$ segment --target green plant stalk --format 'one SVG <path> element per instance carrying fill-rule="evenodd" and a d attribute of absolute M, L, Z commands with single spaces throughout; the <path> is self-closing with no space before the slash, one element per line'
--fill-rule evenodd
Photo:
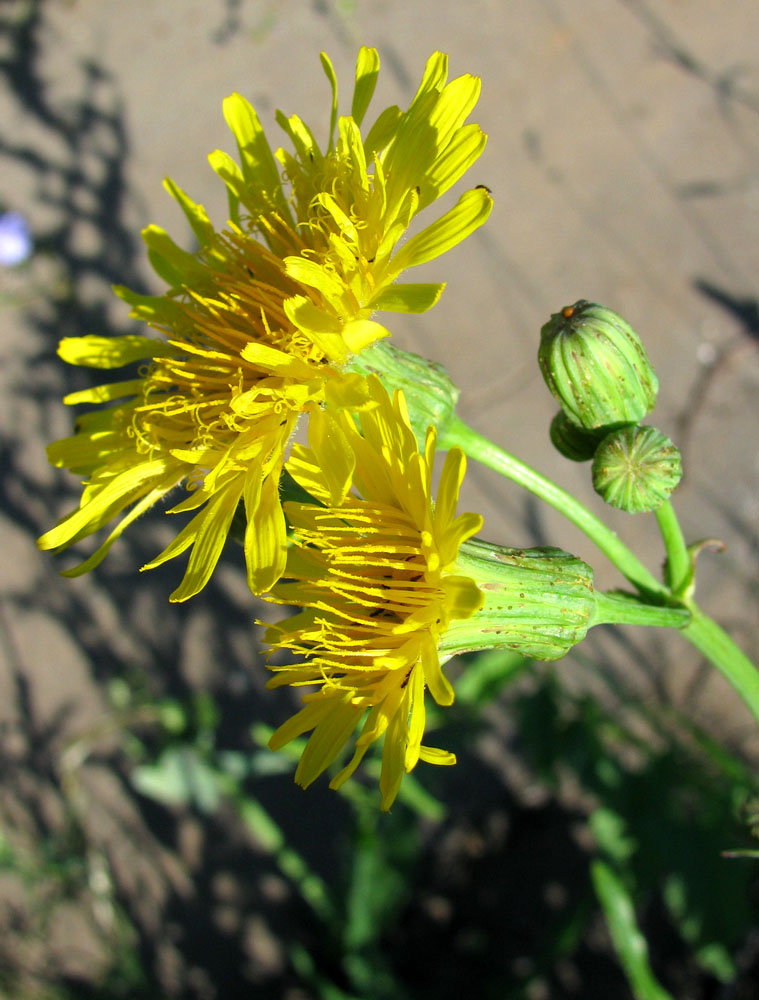
<path fill-rule="evenodd" d="M 588 627 L 603 624 L 624 624 L 683 629 L 691 622 L 691 613 L 684 607 L 669 607 L 644 603 L 632 596 L 601 592 L 595 590 L 596 607 Z"/>
<path fill-rule="evenodd" d="M 723 675 L 741 696 L 759 725 L 759 671 L 743 652 L 723 629 L 692 601 L 688 601 L 687 606 L 691 614 L 691 622 L 679 633 L 701 652 Z"/>
<path fill-rule="evenodd" d="M 669 581 L 673 593 L 681 594 L 688 583 L 691 576 L 692 563 L 681 528 L 673 507 L 670 501 L 665 501 L 655 512 L 656 517 L 666 552 Z"/>
<path fill-rule="evenodd" d="M 607 921 L 613 944 L 636 1000 L 674 1000 L 673 996 L 660 985 L 651 968 L 648 955 L 648 945 L 638 926 L 632 898 L 620 877 L 604 861 L 596 860 L 591 866 L 591 875 L 593 886 Z"/>
<path fill-rule="evenodd" d="M 633 586 L 645 597 L 667 600 L 671 593 L 637 558 L 609 527 L 568 492 L 474 430 L 454 415 L 441 434 L 440 447 L 446 450 L 457 445 L 467 455 L 521 486 L 556 509 L 579 528 L 610 560 Z"/>
<path fill-rule="evenodd" d="M 441 434 L 440 447 L 447 450 L 457 445 L 468 456 L 521 486 L 556 509 L 579 528 L 609 559 L 644 598 L 658 602 L 672 602 L 673 591 L 657 580 L 615 533 L 573 496 L 526 464 L 469 427 L 454 415 Z M 690 624 L 679 628 L 680 634 L 694 646 L 717 668 L 740 695 L 755 719 L 759 724 L 759 671 L 725 632 L 691 600 L 681 603 L 691 614 Z M 658 519 L 668 556 L 670 577 L 676 587 L 688 579 L 690 560 L 680 527 L 670 503 L 666 503 Z"/>

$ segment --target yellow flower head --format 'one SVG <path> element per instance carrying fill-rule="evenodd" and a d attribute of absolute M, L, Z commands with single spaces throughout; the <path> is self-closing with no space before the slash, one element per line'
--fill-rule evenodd
<path fill-rule="evenodd" d="M 422 745 L 425 725 L 425 687 L 439 705 L 451 705 L 455 695 L 441 668 L 437 644 L 452 620 L 468 618 L 482 607 L 483 595 L 473 580 L 455 571 L 460 544 L 482 528 L 480 514 L 455 514 L 466 458 L 457 448 L 447 454 L 435 502 L 431 483 L 436 431 L 429 429 L 424 454 L 420 454 L 401 391 L 391 400 L 376 377 L 369 376 L 369 394 L 373 407 L 362 412 L 359 429 L 347 413 L 326 410 L 314 415 L 309 426 L 310 449 L 296 443 L 287 468 L 296 479 L 320 504 L 285 503 L 285 511 L 295 533 L 283 579 L 268 598 L 278 603 L 302 606 L 303 611 L 268 628 L 265 638 L 273 649 L 287 649 L 301 659 L 294 665 L 275 666 L 269 686 L 318 684 L 318 690 L 304 696 L 305 707 L 276 731 L 269 745 L 274 749 L 313 729 L 294 777 L 305 788 L 332 763 L 366 715 L 352 760 L 330 783 L 338 788 L 354 771 L 369 746 L 384 735 L 381 779 L 382 809 L 388 809 L 396 797 L 404 772 L 410 771 L 419 759 L 438 764 L 455 764 L 454 754 Z"/>
<path fill-rule="evenodd" d="M 467 192 L 452 209 L 396 249 L 414 215 L 448 189 L 481 152 L 486 139 L 478 126 L 464 123 L 478 97 L 479 81 L 467 75 L 447 83 L 447 57 L 437 52 L 428 62 L 422 82 L 408 110 L 386 109 L 363 139 L 359 130 L 377 79 L 379 63 L 375 50 L 360 49 L 351 116 L 338 118 L 336 81 L 329 59 L 321 57 L 333 90 L 330 139 L 323 152 L 301 119 L 276 114 L 295 151 L 271 150 L 254 109 L 237 93 L 224 101 L 224 114 L 238 144 L 240 164 L 218 150 L 209 160 L 228 188 L 231 217 L 226 230 L 217 233 L 205 212 L 169 179 L 164 184 L 184 211 L 200 247 L 194 254 L 181 250 L 162 229 L 152 225 L 143 232 L 151 264 L 169 287 L 162 296 L 145 296 L 117 287 L 136 317 L 163 334 L 161 338 L 141 336 L 67 338 L 60 343 L 59 355 L 72 364 L 111 370 L 141 361 L 137 376 L 68 395 L 66 403 L 105 403 L 105 408 L 80 417 L 75 435 L 49 446 L 50 461 L 86 477 L 80 507 L 39 539 L 41 548 L 61 550 L 122 517 L 90 559 L 67 574 L 76 575 L 97 565 L 126 526 L 180 483 L 189 493 L 171 512 L 195 511 L 193 518 L 147 569 L 191 549 L 187 570 L 172 600 L 183 601 L 204 587 L 217 563 L 237 507 L 242 500 L 247 520 L 244 548 L 250 588 L 257 594 L 269 589 L 284 571 L 286 534 L 278 487 L 285 451 L 299 415 L 320 409 L 328 395 L 332 405 L 358 406 L 366 394 L 359 376 L 343 370 L 350 358 L 388 333 L 372 316 L 375 310 L 423 312 L 437 301 L 443 285 L 394 283 L 404 269 L 431 260 L 464 238 L 487 218 L 492 202 L 484 188 Z"/>

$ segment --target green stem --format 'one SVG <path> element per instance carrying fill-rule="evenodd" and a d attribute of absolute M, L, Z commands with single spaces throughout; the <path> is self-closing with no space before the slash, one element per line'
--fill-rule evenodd
<path fill-rule="evenodd" d="M 691 623 L 681 631 L 681 635 L 700 651 L 725 677 L 741 696 L 755 719 L 759 724 L 759 671 L 721 627 L 697 607 L 695 603 L 691 602 L 687 605 L 691 613 Z"/>
<path fill-rule="evenodd" d="M 658 522 L 667 551 L 669 574 L 673 590 L 658 581 L 617 536 L 605 524 L 569 493 L 472 429 L 454 416 L 441 436 L 440 448 L 448 449 L 458 445 L 467 455 L 521 486 L 559 511 L 580 529 L 610 560 L 640 593 L 654 603 L 680 598 L 690 581 L 690 557 L 673 509 L 668 502 L 657 513 Z M 726 633 L 691 601 L 682 601 L 692 618 L 683 628 L 683 609 L 673 609 L 675 617 L 670 623 L 718 669 L 740 695 L 759 724 L 759 671 Z M 669 609 L 658 606 L 643 611 L 631 609 L 634 601 L 603 595 L 595 623 L 618 621 L 633 624 L 631 614 L 648 618 L 643 624 L 664 624 Z M 628 601 L 627 607 L 622 606 L 623 599 Z"/>
<path fill-rule="evenodd" d="M 689 625 L 691 618 L 689 611 L 681 607 L 669 607 L 646 604 L 631 596 L 595 591 L 596 604 L 591 625 L 610 624 L 622 624 L 677 628 L 682 629 Z"/>
<path fill-rule="evenodd" d="M 667 558 L 667 577 L 673 594 L 677 596 L 682 595 L 691 580 L 692 574 L 692 563 L 681 528 L 673 507 L 670 501 L 666 501 L 656 511 L 656 517 L 665 547 Z"/>
<path fill-rule="evenodd" d="M 647 597 L 665 599 L 669 598 L 669 592 L 637 558 L 612 530 L 575 498 L 556 484 L 466 425 L 454 415 L 442 434 L 440 448 L 447 449 L 457 445 L 469 456 L 523 487 L 559 511 L 580 529 L 600 549 L 639 592 Z"/>

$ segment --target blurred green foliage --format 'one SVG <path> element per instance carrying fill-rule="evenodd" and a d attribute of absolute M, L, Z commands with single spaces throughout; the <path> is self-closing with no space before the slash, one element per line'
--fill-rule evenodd
<path fill-rule="evenodd" d="M 563 680 L 571 666 L 544 667 L 498 652 L 463 659 L 456 683 L 457 701 L 451 710 L 434 710 L 429 721 L 439 745 L 455 747 L 475 769 L 479 742 L 493 737 L 494 718 L 508 717 L 514 732 L 503 744 L 523 770 L 503 801 L 517 809 L 521 784 L 551 802 L 572 803 L 570 811 L 584 827 L 582 873 L 566 901 L 521 949 L 528 959 L 505 965 L 489 959 L 497 943 L 485 922 L 469 933 L 468 948 L 483 961 L 477 996 L 505 998 L 572 995 L 558 989 L 557 969 L 581 955 L 601 929 L 618 978 L 636 1000 L 664 1000 L 681 996 L 683 969 L 703 983 L 726 987 L 746 977 L 737 959 L 759 920 L 755 851 L 758 820 L 756 779 L 745 762 L 669 709 L 572 689 Z M 432 934 L 435 924 L 418 924 L 418 901 L 429 892 L 429 853 L 448 841 L 468 808 L 448 769 L 420 768 L 404 782 L 398 803 L 387 816 L 378 809 L 379 757 L 369 759 L 362 776 L 334 794 L 345 814 L 337 871 L 326 875 L 307 860 L 309 831 L 288 836 L 270 790 L 290 779 L 303 744 L 295 742 L 276 755 L 266 748 L 271 729 L 254 724 L 247 748 L 223 747 L 224 714 L 211 693 L 198 692 L 185 700 L 133 698 L 123 681 L 111 682 L 113 710 L 120 726 L 119 751 L 135 791 L 175 812 L 219 819 L 230 809 L 311 917 L 305 923 L 317 929 L 318 949 L 297 919 L 283 933 L 290 980 L 319 1000 L 399 1000 L 458 995 L 459 983 L 425 985 L 408 976 L 408 953 L 397 946 L 410 933 Z M 12 872 L 30 887 L 48 886 L 38 900 L 39 933 L 45 925 L 42 915 L 88 880 L 92 847 L 71 834 L 66 841 L 37 843 L 35 853 L 18 853 L 7 838 L 0 841 L 0 872 Z M 124 909 L 119 907 L 118 940 L 112 963 L 85 992 L 51 986 L 50 1000 L 159 997 L 128 933 Z M 445 924 L 427 946 L 444 961 L 446 950 L 460 947 Z M 511 907 L 530 906 L 519 897 L 495 901 L 508 933 Z M 542 893 L 538 866 L 526 872 L 527 892 Z"/>
<path fill-rule="evenodd" d="M 482 996 L 518 996 L 578 946 L 601 914 L 635 1000 L 662 1000 L 673 995 L 658 981 L 655 967 L 666 976 L 668 959 L 656 941 L 645 941 L 647 914 L 659 908 L 694 964 L 718 982 L 729 984 L 738 973 L 734 956 L 759 918 L 759 909 L 748 888 L 757 876 L 749 858 L 725 858 L 725 852 L 750 852 L 752 845 L 751 802 L 756 802 L 756 780 L 745 763 L 672 712 L 628 702 L 625 713 L 606 708 L 602 697 L 571 692 L 561 680 L 562 671 L 540 669 L 527 689 L 507 690 L 531 666 L 525 660 L 498 652 L 469 659 L 457 682 L 457 701 L 453 711 L 433 713 L 432 726 L 441 745 L 472 744 L 489 726 L 482 711 L 497 698 L 506 699 L 518 733 L 519 751 L 541 788 L 557 795 L 571 775 L 578 799 L 590 803 L 586 821 L 596 846 L 589 854 L 587 892 L 537 947 L 533 968 L 520 981 L 482 983 Z M 257 844 L 266 849 L 321 924 L 323 946 L 313 955 L 296 939 L 288 943 L 292 968 L 317 997 L 380 1000 L 412 996 L 398 971 L 386 938 L 419 887 L 416 873 L 430 829 L 446 827 L 445 783 L 433 776 L 443 793 L 439 799 L 425 786 L 429 776 L 422 767 L 405 781 L 399 804 L 388 817 L 379 813 L 375 786 L 380 759 L 369 759 L 363 783 L 349 782 L 341 792 L 351 809 L 340 879 L 329 883 L 311 869 L 255 794 L 257 781 L 293 769 L 303 745 L 296 742 L 276 756 L 264 748 L 271 731 L 260 724 L 251 730 L 253 749 L 243 753 L 217 750 L 215 734 L 221 718 L 211 697 L 201 693 L 187 705 L 165 700 L 158 705 L 162 739 L 150 758 L 137 763 L 130 776 L 141 793 L 173 806 L 212 812 L 223 798 L 234 806 Z M 147 757 L 146 744 L 137 756 Z"/>

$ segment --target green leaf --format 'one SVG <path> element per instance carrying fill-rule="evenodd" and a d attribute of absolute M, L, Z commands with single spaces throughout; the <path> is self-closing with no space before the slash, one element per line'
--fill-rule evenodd
<path fill-rule="evenodd" d="M 475 706 L 488 704 L 499 694 L 503 687 L 519 676 L 531 661 L 520 654 L 499 650 L 491 650 L 466 659 L 466 664 L 462 674 L 455 683 L 456 703 Z"/>
<path fill-rule="evenodd" d="M 599 807 L 593 811 L 590 817 L 589 824 L 598 846 L 616 862 L 623 864 L 631 859 L 638 848 L 635 838 L 631 837 L 624 818 L 617 812 L 609 808 Z"/>
<path fill-rule="evenodd" d="M 327 925 L 335 920 L 335 909 L 326 883 L 310 869 L 305 860 L 288 845 L 284 833 L 268 812 L 258 801 L 240 794 L 234 798 L 236 807 L 242 820 L 261 846 L 272 855 L 283 874 L 292 882 L 319 919 Z"/>
<path fill-rule="evenodd" d="M 187 806 L 194 803 L 203 813 L 211 813 L 218 807 L 219 791 L 214 771 L 190 747 L 172 747 L 163 752 L 156 763 L 136 767 L 131 774 L 132 785 L 142 794 L 165 804 Z"/>
<path fill-rule="evenodd" d="M 621 879 L 605 862 L 598 860 L 591 865 L 591 875 L 594 888 L 605 915 L 614 946 L 636 1000 L 674 1000 L 671 994 L 658 983 L 649 964 L 647 944 L 637 925 L 633 902 Z"/>

